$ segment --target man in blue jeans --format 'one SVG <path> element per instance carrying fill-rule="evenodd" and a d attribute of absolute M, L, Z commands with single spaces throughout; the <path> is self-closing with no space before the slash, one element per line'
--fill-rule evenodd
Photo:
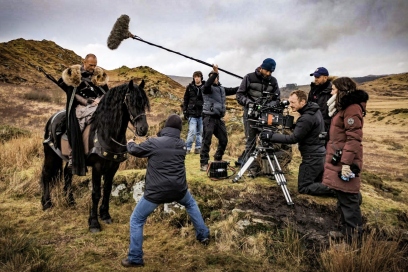
<path fill-rule="evenodd" d="M 180 137 L 182 126 L 182 121 L 178 115 L 170 115 L 167 120 L 163 129 L 158 133 L 158 137 L 150 138 L 146 141 L 140 144 L 136 144 L 133 140 L 129 140 L 127 146 L 128 152 L 137 157 L 147 157 L 148 161 L 144 194 L 137 204 L 130 218 L 130 243 L 128 257 L 122 260 L 121 264 L 125 267 L 139 267 L 144 266 L 142 244 L 143 246 L 143 227 L 149 215 L 161 204 L 176 201 L 185 207 L 190 218 L 194 226 L 197 240 L 206 246 L 209 242 L 209 229 L 205 224 L 200 211 L 195 200 L 188 190 L 184 163 L 186 154 L 185 142 Z"/>
<path fill-rule="evenodd" d="M 193 74 L 193 80 L 187 87 L 184 95 L 183 104 L 183 111 L 184 117 L 188 122 L 188 133 L 186 141 L 187 155 L 191 151 L 193 142 L 195 136 L 195 145 L 194 154 L 200 154 L 201 148 L 203 128 L 202 114 L 203 106 L 203 89 L 204 85 L 202 71 L 195 71 Z"/>

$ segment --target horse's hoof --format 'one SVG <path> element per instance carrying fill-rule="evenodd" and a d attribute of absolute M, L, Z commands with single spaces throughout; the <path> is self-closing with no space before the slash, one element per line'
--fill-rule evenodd
<path fill-rule="evenodd" d="M 76 205 L 76 202 L 73 197 L 69 197 L 68 200 L 68 205 L 71 206 L 71 207 Z"/>
<path fill-rule="evenodd" d="M 42 206 L 43 211 L 47 210 L 48 209 L 52 208 L 53 205 L 51 201 L 47 201 L 44 205 L 43 203 Z"/>
<path fill-rule="evenodd" d="M 101 229 L 99 228 L 91 228 L 89 229 L 91 233 L 97 233 L 101 231 Z"/>
<path fill-rule="evenodd" d="M 112 223 L 112 219 L 110 218 L 106 219 L 103 219 L 101 220 L 107 224 L 111 224 Z"/>

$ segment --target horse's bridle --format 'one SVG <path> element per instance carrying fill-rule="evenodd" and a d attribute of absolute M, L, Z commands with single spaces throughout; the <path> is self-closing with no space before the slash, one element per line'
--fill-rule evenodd
<path fill-rule="evenodd" d="M 129 114 L 131 123 L 132 123 L 133 126 L 134 124 L 134 123 L 139 117 L 140 119 L 140 117 L 145 115 L 145 112 L 143 112 L 135 116 L 134 117 L 130 110 L 127 98 L 131 95 L 130 94 L 128 91 L 125 95 L 125 97 L 123 103 L 125 104 Z"/>

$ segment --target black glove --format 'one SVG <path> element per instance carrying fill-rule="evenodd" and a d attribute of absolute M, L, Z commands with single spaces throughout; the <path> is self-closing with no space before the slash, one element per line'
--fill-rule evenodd
<path fill-rule="evenodd" d="M 93 103 L 94 101 L 94 99 L 92 98 L 88 98 L 87 101 L 88 106 L 89 105 Z"/>
<path fill-rule="evenodd" d="M 255 102 L 251 99 L 249 97 L 245 103 L 245 106 L 248 107 L 249 107 L 249 104 L 254 104 Z"/>
<path fill-rule="evenodd" d="M 263 140 L 271 140 L 273 135 L 273 132 L 271 131 L 262 131 L 260 134 L 260 139 Z"/>
<path fill-rule="evenodd" d="M 189 116 L 188 117 L 187 111 L 183 111 L 183 115 L 185 120 L 188 120 Z"/>

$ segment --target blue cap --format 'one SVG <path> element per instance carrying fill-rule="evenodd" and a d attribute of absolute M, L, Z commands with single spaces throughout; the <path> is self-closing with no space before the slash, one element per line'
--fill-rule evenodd
<path fill-rule="evenodd" d="M 329 73 L 327 69 L 323 67 L 318 67 L 314 72 L 309 75 L 312 76 L 319 78 L 317 77 L 319 77 L 323 75 L 324 76 L 329 76 Z"/>
<path fill-rule="evenodd" d="M 264 60 L 261 66 L 262 69 L 272 72 L 275 70 L 276 66 L 276 62 L 271 58 L 268 58 Z"/>

